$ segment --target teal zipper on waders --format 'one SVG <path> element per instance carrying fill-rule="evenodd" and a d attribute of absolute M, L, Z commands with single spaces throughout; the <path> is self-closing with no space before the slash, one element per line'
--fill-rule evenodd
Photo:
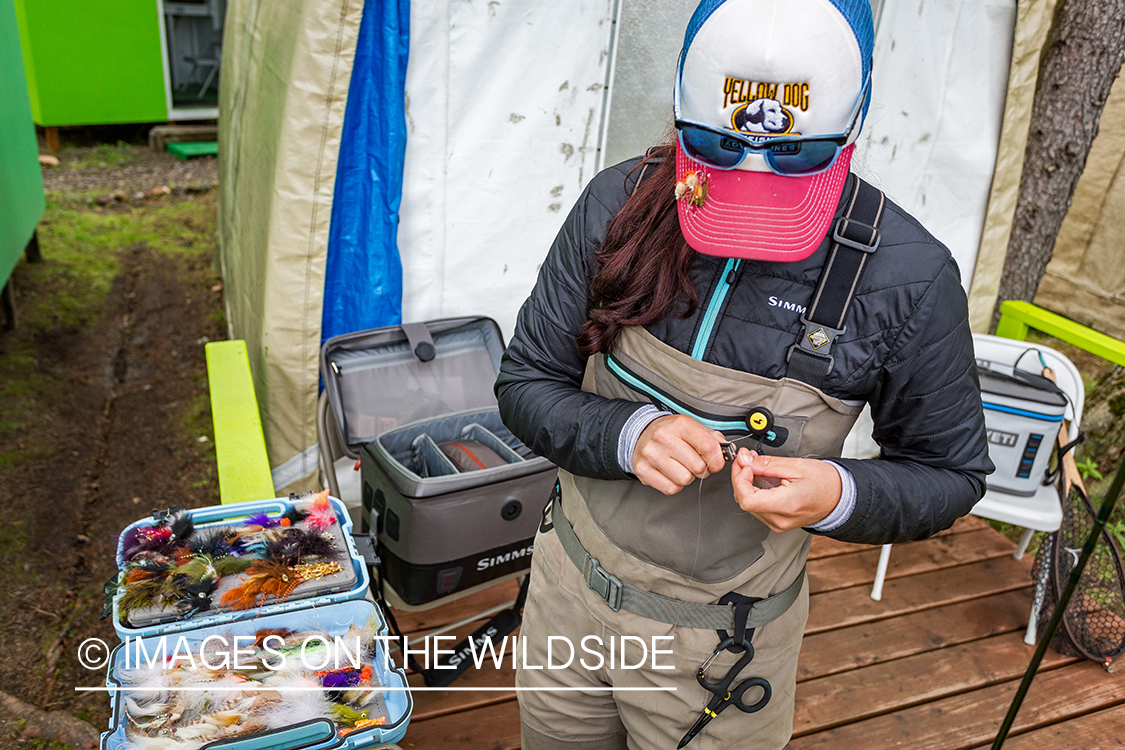
<path fill-rule="evenodd" d="M 735 273 L 740 266 L 741 261 L 737 259 L 729 259 L 722 272 L 720 281 L 709 301 L 690 355 L 693 359 L 702 360 L 708 344 L 720 310 L 734 279 Z"/>
<path fill-rule="evenodd" d="M 707 427 L 725 433 L 749 433 L 745 419 L 704 413 L 692 409 L 674 396 L 642 379 L 611 354 L 607 353 L 605 359 L 607 368 L 625 384 L 649 397 L 656 404 L 672 412 L 692 417 Z"/>

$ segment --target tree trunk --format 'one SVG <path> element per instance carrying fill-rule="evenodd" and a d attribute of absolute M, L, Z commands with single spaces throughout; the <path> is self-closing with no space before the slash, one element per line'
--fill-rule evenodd
<path fill-rule="evenodd" d="M 1031 301 L 1051 257 L 1055 241 L 1098 129 L 1099 120 L 1114 80 L 1121 69 L 1125 44 L 1125 4 L 1120 0 L 1058 0 L 1050 33 L 1040 59 L 1040 70 L 1032 110 L 1028 141 L 1011 235 L 990 330 L 995 330 L 1001 301 L 1010 299 Z"/>

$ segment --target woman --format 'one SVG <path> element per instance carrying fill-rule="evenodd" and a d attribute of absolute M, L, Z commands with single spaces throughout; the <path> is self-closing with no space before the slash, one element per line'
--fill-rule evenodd
<path fill-rule="evenodd" d="M 689 23 L 675 84 L 676 142 L 602 172 L 590 183 L 559 233 L 519 319 L 496 385 L 501 412 L 512 433 L 560 466 L 559 486 L 537 538 L 523 631 L 529 652 L 519 674 L 523 748 L 715 747 L 779 748 L 791 735 L 796 663 L 809 600 L 803 572 L 810 532 L 870 544 L 925 538 L 949 526 L 981 497 L 990 470 L 964 293 L 951 255 L 908 214 L 849 172 L 851 150 L 868 107 L 873 32 L 868 0 L 704 0 Z M 835 459 L 864 402 L 871 404 L 879 460 Z M 579 651 L 565 669 L 542 668 L 560 638 Z M 731 711 L 723 693 L 741 688 L 742 705 Z"/>

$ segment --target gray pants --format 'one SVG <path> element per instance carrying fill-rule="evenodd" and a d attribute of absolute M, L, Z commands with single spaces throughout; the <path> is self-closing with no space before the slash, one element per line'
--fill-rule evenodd
<path fill-rule="evenodd" d="M 517 687 L 539 689 L 519 692 L 524 750 L 551 750 L 576 746 L 593 750 L 662 750 L 674 748 L 712 696 L 696 682 L 696 672 L 718 643 L 716 632 L 672 626 L 627 612 L 614 612 L 589 589 L 551 531 L 536 537 L 529 595 L 522 630 L 527 656 L 517 672 Z M 808 610 L 807 582 L 796 603 L 778 619 L 759 629 L 754 635 L 755 658 L 733 683 L 752 677 L 765 677 L 772 685 L 772 698 L 766 708 L 754 714 L 744 714 L 732 706 L 710 722 L 689 746 L 690 750 L 729 748 L 768 750 L 784 747 L 791 735 L 798 650 Z M 707 671 L 710 680 L 719 680 L 739 657 L 724 651 Z M 648 657 L 643 667 L 632 668 L 642 657 L 640 642 L 671 652 Z M 567 669 L 547 669 L 566 661 L 566 642 L 575 645 L 577 653 Z M 754 688 L 744 697 L 748 704 L 757 701 L 761 694 Z M 630 635 L 625 646 L 626 667 L 621 666 L 621 638 Z M 586 650 L 577 650 L 579 644 L 602 655 L 601 661 Z M 614 645 L 615 666 L 609 666 L 611 641 Z M 548 691 L 543 688 L 572 688 L 566 691 Z M 627 570 L 613 571 L 626 579 Z M 554 646 L 549 662 L 548 645 Z"/>

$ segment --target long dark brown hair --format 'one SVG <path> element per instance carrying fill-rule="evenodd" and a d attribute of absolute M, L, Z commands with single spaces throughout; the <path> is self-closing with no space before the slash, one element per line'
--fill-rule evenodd
<path fill-rule="evenodd" d="M 698 304 L 698 296 L 691 281 L 690 270 L 694 253 L 686 242 L 680 229 L 674 192 L 676 155 L 673 141 L 651 152 L 637 168 L 647 172 L 610 225 L 601 246 L 594 255 L 599 269 L 591 283 L 588 319 L 577 337 L 579 352 L 585 356 L 609 350 L 622 330 L 627 327 L 648 325 L 664 318 L 686 302 L 681 318 L 690 315 Z"/>

